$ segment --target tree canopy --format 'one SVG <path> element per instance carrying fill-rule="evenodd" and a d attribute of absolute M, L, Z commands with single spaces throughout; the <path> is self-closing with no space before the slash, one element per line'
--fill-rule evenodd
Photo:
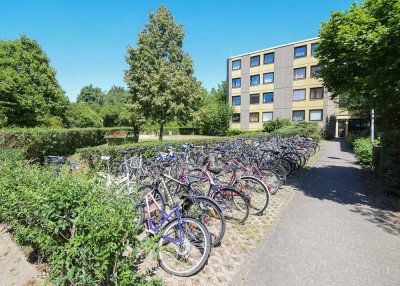
<path fill-rule="evenodd" d="M 93 87 L 92 83 L 91 85 L 85 86 L 83 87 L 77 97 L 77 102 L 80 103 L 84 102 L 85 103 L 95 103 L 101 105 L 103 105 L 105 100 L 105 94 L 100 87 Z"/>
<path fill-rule="evenodd" d="M 333 97 L 344 96 L 348 105 L 361 106 L 369 108 L 374 108 L 381 112 L 390 111 L 385 116 L 394 116 L 400 107 L 400 2 L 395 0 L 366 0 L 363 2 L 355 3 L 345 12 L 333 12 L 329 21 L 323 23 L 320 32 L 320 43 L 317 49 L 317 55 L 321 69 L 320 73 L 326 87 L 333 93 Z"/>
<path fill-rule="evenodd" d="M 49 58 L 36 41 L 22 35 L 19 39 L 7 41 L 8 40 L 0 40 L 0 124 L 10 126 L 31 127 L 41 125 L 50 125 L 56 122 L 60 123 L 64 117 L 69 101 L 60 86 L 56 78 L 56 73 L 55 69 L 51 67 Z"/>
<path fill-rule="evenodd" d="M 193 64 L 189 55 L 183 51 L 183 45 L 184 35 L 183 26 L 175 23 L 172 15 L 166 6 L 161 5 L 158 9 L 156 14 L 149 12 L 149 22 L 144 26 L 143 30 L 139 33 L 137 47 L 128 47 L 128 54 L 126 58 L 129 68 L 125 73 L 125 80 L 129 88 L 131 96 L 129 102 L 131 107 L 131 111 L 137 114 L 142 114 L 144 118 L 152 120 L 156 122 L 160 125 L 160 139 L 162 139 L 163 126 L 166 122 L 174 120 L 185 122 L 192 119 L 194 113 L 200 106 L 201 97 L 200 84 L 194 76 Z"/>

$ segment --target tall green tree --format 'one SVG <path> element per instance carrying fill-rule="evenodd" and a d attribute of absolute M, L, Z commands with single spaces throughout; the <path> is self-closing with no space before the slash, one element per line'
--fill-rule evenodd
<path fill-rule="evenodd" d="M 125 72 L 125 79 L 131 94 L 130 100 L 131 110 L 144 116 L 146 120 L 150 119 L 158 123 L 160 127 L 160 140 L 162 140 L 164 124 L 175 119 L 184 123 L 192 119 L 194 113 L 200 106 L 201 97 L 200 84 L 194 76 L 193 64 L 190 57 L 183 49 L 184 32 L 182 25 L 175 23 L 172 15 L 166 6 L 161 5 L 158 9 L 156 14 L 150 12 L 148 22 L 138 36 L 137 48 L 129 47 L 126 59 L 129 67 Z"/>
<path fill-rule="evenodd" d="M 72 103 L 66 112 L 67 118 L 68 127 L 72 128 L 75 127 L 79 128 L 94 127 L 102 127 L 102 119 L 99 114 L 92 109 L 89 104 L 83 103 Z"/>
<path fill-rule="evenodd" d="M 129 93 L 124 87 L 118 86 L 112 86 L 108 91 L 105 96 L 105 103 L 108 104 L 124 103 L 127 101 L 129 94 Z"/>
<path fill-rule="evenodd" d="M 103 105 L 105 101 L 105 94 L 100 87 L 95 87 L 91 84 L 83 87 L 77 97 L 77 102 L 79 103 L 83 103 L 96 104 Z"/>
<path fill-rule="evenodd" d="M 7 41 L 8 40 L 0 40 L 0 117 L 3 125 L 13 126 L 30 127 L 41 125 L 49 125 L 49 122 L 61 122 L 65 117 L 65 112 L 70 102 L 65 95 L 56 78 L 56 70 L 50 66 L 50 60 L 37 41 L 30 39 L 23 34 L 19 39 Z"/>
<path fill-rule="evenodd" d="M 399 194 L 400 186 L 400 164 L 398 159 L 400 154 L 400 58 L 400 0 L 366 0 L 353 4 L 346 12 L 333 12 L 329 21 L 323 23 L 320 32 L 320 43 L 317 49 L 317 55 L 321 69 L 320 74 L 326 87 L 333 93 L 333 97 L 345 98 L 345 106 L 368 109 L 374 108 L 376 115 L 380 120 L 383 131 L 381 143 L 382 147 L 377 168 L 378 172 L 382 176 L 387 191 Z"/>
<path fill-rule="evenodd" d="M 394 0 L 366 0 L 353 4 L 346 12 L 333 12 L 329 21 L 323 23 L 320 32 L 320 43 L 317 49 L 317 55 L 321 69 L 320 73 L 326 87 L 333 93 L 333 97 L 344 96 L 348 106 L 374 108 L 381 114 L 385 113 L 385 117 L 395 117 L 400 106 L 400 1 Z"/>

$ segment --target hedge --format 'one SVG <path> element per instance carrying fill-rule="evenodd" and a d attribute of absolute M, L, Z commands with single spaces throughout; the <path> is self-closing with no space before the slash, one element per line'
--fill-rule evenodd
<path fill-rule="evenodd" d="M 298 135 L 299 136 L 305 137 L 309 137 L 317 141 L 318 143 L 321 139 L 320 130 L 318 123 L 304 122 L 294 122 L 290 125 L 287 125 L 280 128 L 272 132 L 272 134 L 279 135 L 286 137 L 290 137 Z"/>
<path fill-rule="evenodd" d="M 23 161 L 11 161 L 0 163 L 0 220 L 11 226 L 11 230 L 18 244 L 30 247 L 34 256 L 43 258 L 48 266 L 49 279 L 52 285 L 142 285 L 147 284 L 143 276 L 136 271 L 141 259 L 140 255 L 156 248 L 155 244 L 149 239 L 139 242 L 137 238 L 137 229 L 133 219 L 135 215 L 131 202 L 121 197 L 114 196 L 112 203 L 108 194 L 83 174 L 62 175 L 54 179 L 54 171 L 49 169 L 41 168 L 37 165 L 27 165 Z M 148 283 L 153 284 L 158 281 Z"/>
<path fill-rule="evenodd" d="M 112 130 L 129 130 L 129 127 L 120 127 L 116 128 L 88 128 L 66 129 L 57 129 L 37 128 L 25 129 L 21 128 L 11 129 L 0 129 L 0 149 L 24 149 L 24 158 L 29 159 L 34 159 L 39 158 L 40 160 L 46 155 L 69 155 L 74 153 L 79 148 L 101 145 L 106 143 L 104 136 L 107 131 Z"/>

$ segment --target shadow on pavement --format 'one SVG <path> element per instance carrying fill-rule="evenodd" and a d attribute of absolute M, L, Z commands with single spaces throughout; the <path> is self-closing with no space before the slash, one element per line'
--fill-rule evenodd
<path fill-rule="evenodd" d="M 400 235 L 400 208 L 398 204 L 394 204 L 392 198 L 386 196 L 377 190 L 368 187 L 366 183 L 365 171 L 355 167 L 347 166 L 322 165 L 324 166 L 311 168 L 299 186 L 299 190 L 303 192 L 306 196 L 313 197 L 322 200 L 327 200 L 351 206 L 350 210 L 363 216 L 364 218 L 377 226 L 394 235 Z"/>

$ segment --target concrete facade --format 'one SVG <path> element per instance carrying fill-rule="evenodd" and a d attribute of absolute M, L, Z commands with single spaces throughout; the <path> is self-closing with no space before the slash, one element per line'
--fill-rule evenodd
<path fill-rule="evenodd" d="M 227 98 L 228 102 L 232 104 L 232 96 L 240 96 L 240 105 L 234 105 L 235 113 L 240 114 L 240 122 L 232 122 L 231 128 L 245 130 L 258 130 L 262 129 L 263 121 L 263 114 L 272 112 L 272 118 L 293 118 L 293 111 L 298 111 L 304 114 L 304 121 L 317 121 L 321 127 L 331 129 L 335 134 L 336 122 L 336 116 L 338 112 L 337 106 L 329 97 L 329 93 L 323 86 L 322 80 L 311 76 L 311 68 L 318 66 L 318 61 L 311 53 L 312 45 L 318 43 L 319 38 L 310 39 L 236 56 L 229 57 L 227 67 L 228 93 Z M 323 88 L 323 98 L 313 99 L 310 95 L 314 88 Z M 299 79 L 294 79 L 294 70 L 300 68 L 306 68 L 305 78 Z M 273 103 L 263 103 L 263 93 L 273 92 Z M 293 94 L 294 90 L 300 90 L 305 93 L 305 98 L 301 100 L 294 100 Z M 274 59 L 273 63 L 264 64 L 264 55 L 270 53 L 274 53 Z M 273 73 L 274 79 L 272 83 L 264 83 L 263 78 L 265 73 Z M 304 56 L 299 57 L 295 57 L 295 49 L 299 47 L 307 48 Z M 254 75 L 260 75 L 260 83 L 251 85 L 250 77 Z M 241 78 L 241 87 L 232 88 L 232 80 L 236 78 Z M 251 57 L 260 57 L 260 65 L 250 66 Z M 232 62 L 240 60 L 240 69 L 232 70 Z M 250 95 L 256 96 L 258 93 L 260 102 L 250 103 Z M 310 118 L 311 112 L 313 116 L 322 114 L 318 120 L 310 120 L 316 118 Z M 255 123 L 256 113 L 258 113 L 259 121 Z M 253 114 L 253 120 L 250 120 L 250 114 Z M 271 114 L 265 114 L 266 118 Z"/>

